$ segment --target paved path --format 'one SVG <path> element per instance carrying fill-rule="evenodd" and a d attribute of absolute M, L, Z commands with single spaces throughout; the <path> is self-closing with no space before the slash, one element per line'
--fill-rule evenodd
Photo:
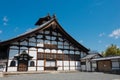
<path fill-rule="evenodd" d="M 9 75 L 2 78 L 0 78 L 0 80 L 120 80 L 120 75 L 111 74 L 107 74 L 94 72 L 80 72 L 66 73 L 60 73 L 55 72 L 51 73 L 39 74 L 27 74 L 13 75 Z"/>

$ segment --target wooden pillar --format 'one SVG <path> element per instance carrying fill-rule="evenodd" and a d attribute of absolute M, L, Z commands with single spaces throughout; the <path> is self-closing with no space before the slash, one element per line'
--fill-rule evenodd
<path fill-rule="evenodd" d="M 8 65 L 9 57 L 10 45 L 9 48 L 7 50 L 7 58 L 6 67 L 6 71 L 5 69 L 6 73 L 8 70 Z"/>

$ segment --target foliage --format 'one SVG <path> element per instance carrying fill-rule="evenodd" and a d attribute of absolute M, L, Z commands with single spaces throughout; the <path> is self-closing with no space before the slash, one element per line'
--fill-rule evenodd
<path fill-rule="evenodd" d="M 112 44 L 111 45 L 107 47 L 107 48 L 103 53 L 102 51 L 102 55 L 106 57 L 109 56 L 120 56 L 120 48 L 117 48 L 117 46 Z"/>

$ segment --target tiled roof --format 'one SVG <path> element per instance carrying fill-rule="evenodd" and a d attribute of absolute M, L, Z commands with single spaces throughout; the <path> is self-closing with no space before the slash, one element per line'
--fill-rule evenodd
<path fill-rule="evenodd" d="M 94 61 L 105 60 L 118 59 L 120 59 L 120 56 L 115 56 L 111 57 L 106 57 L 94 59 L 91 60 Z"/>

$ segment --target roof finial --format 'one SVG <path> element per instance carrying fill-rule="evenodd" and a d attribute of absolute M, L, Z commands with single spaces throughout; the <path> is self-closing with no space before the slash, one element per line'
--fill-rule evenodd
<path fill-rule="evenodd" d="M 53 18 L 56 18 L 56 14 L 53 14 Z"/>

